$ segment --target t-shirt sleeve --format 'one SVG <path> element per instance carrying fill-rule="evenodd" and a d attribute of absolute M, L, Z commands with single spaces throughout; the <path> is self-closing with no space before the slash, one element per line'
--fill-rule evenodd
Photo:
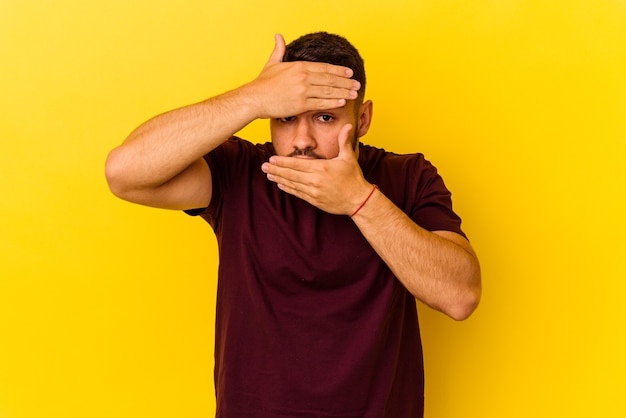
<path fill-rule="evenodd" d="M 435 167 L 421 155 L 419 153 L 415 158 L 414 162 L 413 179 L 413 185 L 414 197 L 411 202 L 408 215 L 419 225 L 425 229 L 432 231 L 442 230 L 454 232 L 466 237 L 465 233 L 461 230 L 461 219 L 454 211 L 452 205 L 451 193 L 447 188 L 442 178 Z"/>
<path fill-rule="evenodd" d="M 247 155 L 244 148 L 253 145 L 237 137 L 233 137 L 204 156 L 211 172 L 212 182 L 212 196 L 211 201 L 208 207 L 187 210 L 183 211 L 190 216 L 202 216 L 209 224 L 215 228 L 221 211 L 224 191 L 226 190 L 231 180 L 233 173 L 238 172 L 237 164 L 244 164 L 245 160 L 244 156 Z"/>

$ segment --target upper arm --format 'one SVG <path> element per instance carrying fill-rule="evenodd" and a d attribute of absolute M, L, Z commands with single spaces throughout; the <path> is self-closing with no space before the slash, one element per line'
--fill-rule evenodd
<path fill-rule="evenodd" d="M 113 193 L 125 200 L 135 203 L 158 208 L 179 210 L 199 208 L 208 206 L 211 200 L 212 192 L 212 179 L 211 172 L 207 163 L 203 157 L 194 162 L 176 176 L 161 185 L 152 187 L 139 188 L 123 191 L 117 191 L 112 188 Z"/>

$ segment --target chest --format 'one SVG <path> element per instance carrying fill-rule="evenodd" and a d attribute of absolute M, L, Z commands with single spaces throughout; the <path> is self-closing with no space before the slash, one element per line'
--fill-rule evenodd
<path fill-rule="evenodd" d="M 262 178 L 253 180 L 253 185 L 235 198 L 225 198 L 222 219 L 222 230 L 220 239 L 222 256 L 221 264 L 227 263 L 238 266 L 257 279 L 282 288 L 286 291 L 294 291 L 303 286 L 310 288 L 339 288 L 353 285 L 361 282 L 380 266 L 381 260 L 348 216 L 328 214 L 297 198 L 281 191 L 272 183 Z"/>

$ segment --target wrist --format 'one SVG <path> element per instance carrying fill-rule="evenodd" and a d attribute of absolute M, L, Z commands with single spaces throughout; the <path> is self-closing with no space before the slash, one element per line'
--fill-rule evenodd
<path fill-rule="evenodd" d="M 252 119 L 265 119 L 273 117 L 267 113 L 266 106 L 262 98 L 262 94 L 257 87 L 255 81 L 253 81 L 243 85 L 235 90 L 237 95 L 238 95 L 241 106 L 246 110 Z"/>
<path fill-rule="evenodd" d="M 364 199 L 356 208 L 352 213 L 349 218 L 353 218 L 356 215 L 365 207 L 372 197 L 379 189 L 378 185 L 372 184 L 370 189 L 368 193 Z"/>

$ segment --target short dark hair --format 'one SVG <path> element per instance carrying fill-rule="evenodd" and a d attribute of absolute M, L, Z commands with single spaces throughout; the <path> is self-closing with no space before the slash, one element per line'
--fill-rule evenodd
<path fill-rule="evenodd" d="M 361 88 L 359 91 L 359 97 L 362 101 L 365 93 L 366 79 L 364 61 L 356 48 L 345 38 L 341 36 L 324 32 L 315 32 L 300 37 L 287 45 L 283 61 L 287 62 L 298 61 L 302 61 L 323 62 L 335 65 L 345 66 L 353 70 L 353 78 L 361 83 Z"/>

